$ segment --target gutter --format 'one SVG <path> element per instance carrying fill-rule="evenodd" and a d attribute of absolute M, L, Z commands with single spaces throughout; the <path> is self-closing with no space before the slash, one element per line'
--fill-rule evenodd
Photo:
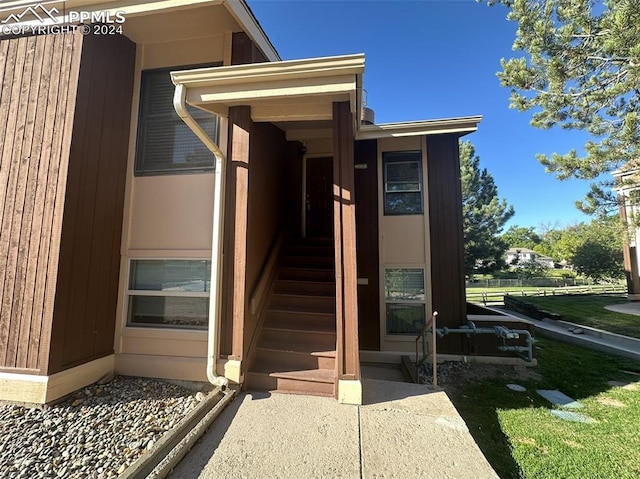
<path fill-rule="evenodd" d="M 224 155 L 217 144 L 207 134 L 189 113 L 186 108 L 186 87 L 182 84 L 176 84 L 173 104 L 178 115 L 212 153 L 215 157 L 213 230 L 211 254 L 211 266 L 209 316 L 207 364 L 206 372 L 209 382 L 224 389 L 228 386 L 228 379 L 223 376 L 218 376 L 216 371 L 217 359 L 219 355 L 219 341 L 221 290 L 223 229 L 225 173 L 225 160 Z"/>

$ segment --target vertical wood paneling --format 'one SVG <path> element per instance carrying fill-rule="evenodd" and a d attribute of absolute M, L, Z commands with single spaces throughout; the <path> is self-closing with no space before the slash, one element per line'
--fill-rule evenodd
<path fill-rule="evenodd" d="M 0 41 L 0 77 L 3 81 L 0 96 L 0 135 L 3 139 L 0 158 L 0 368 L 43 372 L 46 366 L 40 351 L 42 334 L 50 327 L 53 311 L 46 299 L 47 295 L 52 296 L 56 275 L 50 258 L 57 255 L 55 216 L 57 198 L 64 194 L 64 183 L 58 180 L 66 174 L 67 158 L 62 153 L 69 146 L 71 134 L 67 124 L 73 111 L 81 35 L 66 34 L 53 36 L 25 37 Z"/>
<path fill-rule="evenodd" d="M 64 120 L 60 122 L 60 129 L 56 128 L 52 136 L 51 150 L 52 158 L 58 158 L 57 162 L 52 162 L 49 172 L 49 184 L 51 188 L 49 207 L 45 212 L 45 218 L 50 218 L 50 226 L 49 235 L 43 235 L 43 239 L 48 242 L 49 253 L 42 262 L 50 273 L 47 278 L 43 299 L 43 309 L 51 318 L 43 323 L 39 345 L 39 363 L 48 369 L 53 321 L 53 313 L 58 274 L 60 245 L 68 169 L 70 146 L 74 123 L 74 119 L 81 55 L 82 35 L 61 37 L 56 36 L 56 48 L 61 54 L 59 65 L 59 73 L 55 80 L 58 94 L 57 99 L 57 111 Z M 69 90 L 65 91 L 65 85 L 69 85 Z"/>
<path fill-rule="evenodd" d="M 50 374 L 105 355 L 112 353 L 115 324 L 119 262 L 114 260 L 119 251 L 124 201 L 123 186 L 126 167 L 134 68 L 135 45 L 123 36 L 86 36 L 84 40 L 78 86 L 76 111 L 70 155 L 61 243 L 49 370 Z"/>
<path fill-rule="evenodd" d="M 0 267 L 3 290 L 2 301 L 0 305 L 0 314 L 5 320 L 6 334 L 0 334 L 0 344 L 4 345 L 4 355 L 2 359 L 4 364 L 15 365 L 15 353 L 17 338 L 17 326 L 11 310 L 15 286 L 15 266 L 19 249 L 15 239 L 16 233 L 13 228 L 13 224 L 18 194 L 18 180 L 22 165 L 20 154 L 23 133 L 26 120 L 26 106 L 29 99 L 25 94 L 25 87 L 29 82 L 28 73 L 30 69 L 27 46 L 29 38 L 19 38 L 18 43 L 17 55 L 15 61 L 16 66 L 13 81 L 12 98 L 17 99 L 12 102 L 8 128 L 5 141 L 3 154 L 9 158 L 2 222 L 0 228 L 2 235 L 0 249 L 6 249 L 6 254 L 2 254 L 3 262 Z"/>
<path fill-rule="evenodd" d="M 48 242 L 44 239 L 50 237 L 46 233 L 48 225 L 46 211 L 47 196 L 52 193 L 48 187 L 50 164 L 42 160 L 50 155 L 52 151 L 53 130 L 43 125 L 40 145 L 41 151 L 41 158 L 36 183 L 34 213 L 34 224 L 32 229 L 30 242 L 32 246 L 29 262 L 27 282 L 32 285 L 33 300 L 28 303 L 28 309 L 25 313 L 25 317 L 30 318 L 30 331 L 27 364 L 37 364 L 42 330 L 38 325 L 42 314 L 44 303 L 44 286 L 38 280 L 41 269 L 46 268 L 45 253 L 48 248 Z M 46 47 L 45 64 L 43 66 L 41 83 L 51 82 L 50 88 L 41 88 L 39 103 L 46 118 L 56 113 L 55 91 L 59 88 L 60 64 L 61 56 L 55 54 L 58 36 L 45 36 Z"/>
<path fill-rule="evenodd" d="M 462 199 L 457 135 L 439 135 L 427 137 L 427 158 L 431 259 L 431 285 L 433 309 L 439 312 L 438 323 L 443 326 L 456 326 L 466 322 L 466 306 L 464 276 L 464 241 L 462 221 Z M 438 347 L 441 352 L 462 353 L 462 337 L 451 336 L 440 340 Z"/>
<path fill-rule="evenodd" d="M 234 65 L 259 63 L 266 62 L 267 59 L 257 46 L 245 32 L 234 32 L 232 35 L 232 43 L 231 64 Z"/>
<path fill-rule="evenodd" d="M 50 374 L 111 352 L 115 322 L 121 227 L 135 51 L 135 47 L 127 38 L 116 36 L 92 37 L 65 34 L 0 40 L 0 134 L 3 139 L 0 157 L 0 369 Z"/>
<path fill-rule="evenodd" d="M 245 279 L 245 312 L 243 338 L 243 360 L 248 357 L 258 325 L 259 315 L 252 313 L 249 303 L 257 285 L 264 273 L 271 249 L 275 243 L 283 223 L 286 210 L 284 198 L 288 185 L 284 181 L 286 174 L 284 169 L 286 158 L 286 140 L 284 132 L 270 123 L 253 123 L 249 146 L 249 169 L 247 225 L 246 240 L 247 245 Z"/>
<path fill-rule="evenodd" d="M 379 261 L 377 158 L 377 140 L 355 141 L 355 164 L 364 165 L 367 169 L 355 169 L 355 202 L 356 214 L 358 278 L 366 278 L 367 284 L 358 285 L 358 297 L 359 337 L 360 349 L 375 350 L 380 350 L 380 340 Z"/>
<path fill-rule="evenodd" d="M 17 319 L 20 325 L 19 338 L 22 338 L 23 346 L 17 350 L 16 364 L 22 368 L 26 368 L 28 357 L 31 326 L 31 314 L 33 303 L 33 284 L 27 280 L 28 276 L 33 277 L 33 258 L 37 256 L 37 237 L 33 238 L 31 231 L 39 229 L 40 218 L 34 216 L 36 196 L 38 172 L 40 160 L 38 153 L 41 147 L 42 134 L 46 124 L 37 121 L 37 112 L 41 105 L 43 92 L 46 92 L 46 79 L 42 79 L 42 73 L 47 67 L 44 56 L 46 44 L 46 37 L 44 41 L 36 41 L 34 47 L 32 82 L 30 92 L 31 98 L 27 120 L 27 130 L 24 135 L 22 156 L 29 161 L 28 171 L 24 183 L 24 194 L 21 218 L 22 224 L 19 239 L 21 251 L 27 250 L 31 253 L 27 255 L 18 263 L 16 283 L 22 286 L 21 291 L 14 292 L 14 301 L 13 314 Z"/>

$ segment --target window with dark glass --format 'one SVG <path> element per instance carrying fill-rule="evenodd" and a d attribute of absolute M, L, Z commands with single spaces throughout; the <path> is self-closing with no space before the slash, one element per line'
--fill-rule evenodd
<path fill-rule="evenodd" d="M 207 329 L 208 322 L 211 264 L 210 260 L 178 260 L 131 260 L 128 290 L 128 325 L 132 326 L 189 329 Z"/>
<path fill-rule="evenodd" d="M 170 71 L 191 67 L 174 67 L 169 69 L 143 71 L 141 81 L 140 102 L 135 171 L 136 176 L 145 175 L 172 174 L 187 172 L 195 172 L 212 171 L 214 166 L 214 156 L 179 117 L 175 111 L 173 104 L 175 87 L 171 80 Z M 187 105 L 187 109 L 193 117 L 209 136 L 217 142 L 218 130 L 218 117 L 200 109 Z"/>
<path fill-rule="evenodd" d="M 385 273 L 385 295 L 386 317 L 386 333 L 392 335 L 415 334 L 420 331 L 425 321 L 425 295 L 424 268 L 386 268 Z"/>
<path fill-rule="evenodd" d="M 421 153 L 417 151 L 410 151 L 406 152 L 383 152 L 384 194 L 384 215 L 411 215 L 423 213 L 423 199 Z"/>

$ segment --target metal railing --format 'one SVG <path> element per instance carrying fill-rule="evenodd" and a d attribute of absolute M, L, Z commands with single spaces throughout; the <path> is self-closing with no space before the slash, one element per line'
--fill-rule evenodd
<path fill-rule="evenodd" d="M 432 384 L 433 388 L 437 388 L 437 364 L 436 341 L 437 334 L 436 327 L 436 318 L 439 312 L 435 311 L 427 321 L 416 338 L 415 345 L 416 361 L 415 359 L 416 372 L 419 373 L 420 366 L 431 356 L 432 358 Z M 431 336 L 431 347 L 429 347 L 429 343 L 427 337 L 430 332 Z M 422 358 L 419 354 L 419 346 L 420 342 L 422 347 Z"/>

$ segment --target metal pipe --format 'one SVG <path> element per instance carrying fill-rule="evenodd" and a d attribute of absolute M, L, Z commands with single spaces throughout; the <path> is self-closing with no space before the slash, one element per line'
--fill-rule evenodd
<path fill-rule="evenodd" d="M 225 160 L 224 155 L 216 143 L 207 134 L 189 113 L 186 107 L 186 87 L 182 84 L 177 84 L 175 90 L 173 104 L 178 115 L 212 153 L 215 157 L 214 184 L 214 201 L 212 243 L 211 252 L 211 270 L 209 312 L 208 343 L 207 363 L 206 372 L 209 382 L 224 389 L 228 384 L 228 379 L 223 376 L 218 376 L 216 369 L 219 352 L 219 341 L 221 290 L 223 228 L 225 175 Z"/>
<path fill-rule="evenodd" d="M 436 329 L 439 337 L 443 337 L 449 334 L 465 334 L 468 336 L 480 334 L 492 334 L 504 341 L 510 339 L 518 339 L 521 335 L 525 336 L 526 346 L 510 346 L 506 345 L 498 346 L 498 350 L 503 351 L 511 351 L 516 352 L 517 356 L 528 362 L 533 361 L 533 345 L 535 341 L 528 330 L 513 330 L 501 325 L 497 325 L 491 328 L 478 328 L 472 321 L 468 321 L 468 325 L 463 325 L 458 328 L 451 328 L 445 327 Z M 526 352 L 526 356 L 519 353 Z"/>

